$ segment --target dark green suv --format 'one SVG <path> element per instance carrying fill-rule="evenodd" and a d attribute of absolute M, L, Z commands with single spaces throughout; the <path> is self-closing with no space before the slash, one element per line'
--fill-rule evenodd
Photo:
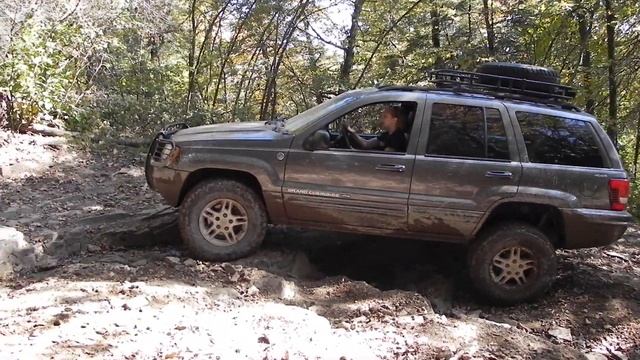
<path fill-rule="evenodd" d="M 559 83 L 553 70 L 517 64 L 493 63 L 482 66 L 475 73 L 439 70 L 431 73 L 432 85 L 425 87 L 390 86 L 346 92 L 290 119 L 264 122 L 238 122 L 188 128 L 185 124 L 166 127 L 153 141 L 145 170 L 149 185 L 164 196 L 169 204 L 180 207 L 180 225 L 183 239 L 196 257 L 211 260 L 229 260 L 248 255 L 260 246 L 269 223 L 310 228 L 469 244 L 469 274 L 479 292 L 497 302 L 510 303 L 531 299 L 545 292 L 556 275 L 555 250 L 603 246 L 618 240 L 634 218 L 625 211 L 630 183 L 614 146 L 594 117 L 567 103 L 576 93 Z M 389 105 L 401 110 L 405 119 L 405 151 L 360 150 L 353 147 L 346 129 L 356 132 L 364 140 L 373 139 L 379 131 L 378 114 Z"/>

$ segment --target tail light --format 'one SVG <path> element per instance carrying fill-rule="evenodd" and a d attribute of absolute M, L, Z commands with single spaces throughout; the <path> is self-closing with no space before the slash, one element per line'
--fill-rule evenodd
<path fill-rule="evenodd" d="M 624 211 L 626 208 L 630 193 L 630 184 L 628 179 L 610 179 L 609 182 L 610 204 L 612 210 L 620 211 Z"/>

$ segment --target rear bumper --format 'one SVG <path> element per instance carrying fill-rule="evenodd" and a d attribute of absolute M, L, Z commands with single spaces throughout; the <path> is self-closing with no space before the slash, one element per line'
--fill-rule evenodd
<path fill-rule="evenodd" d="M 610 244 L 620 239 L 628 227 L 635 222 L 634 217 L 625 211 L 617 211 L 593 209 L 563 209 L 561 210 L 565 227 L 565 237 L 564 248 L 571 249 L 605 246 Z"/>

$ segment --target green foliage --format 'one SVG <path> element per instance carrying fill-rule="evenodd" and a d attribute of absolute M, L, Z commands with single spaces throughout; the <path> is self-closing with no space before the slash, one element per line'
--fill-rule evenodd
<path fill-rule="evenodd" d="M 605 126 L 618 129 L 624 162 L 633 175 L 636 169 L 640 79 L 640 4 L 630 1 L 615 1 L 616 49 L 617 119 L 608 118 L 608 61 L 605 10 L 598 0 L 434 0 L 363 1 L 353 45 L 353 63 L 344 79 L 341 74 L 347 56 L 354 0 L 178 0 L 128 0 L 124 2 L 84 1 L 75 10 L 62 0 L 50 0 L 38 7 L 4 1 L 5 14 L 19 14 L 7 35 L 8 43 L 1 45 L 0 85 L 11 91 L 18 101 L 13 121 L 22 124 L 34 120 L 39 113 L 66 113 L 67 128 L 83 132 L 114 131 L 144 136 L 166 123 L 186 120 L 194 124 L 262 119 L 279 114 L 290 117 L 348 88 L 394 83 L 405 84 L 425 83 L 427 70 L 440 66 L 470 70 L 483 61 L 515 61 L 552 67 L 560 71 L 564 82 L 580 89 L 577 105 L 593 104 L 593 111 Z M 583 40 L 581 29 L 588 35 Z"/>
<path fill-rule="evenodd" d="M 78 28 L 70 25 L 63 25 L 52 28 L 43 28 L 32 20 L 26 23 L 24 29 L 14 41 L 8 52 L 0 73 L 0 82 L 6 85 L 10 94 L 14 97 L 12 110 L 9 121 L 11 128 L 15 130 L 32 124 L 41 112 L 46 112 L 56 109 L 65 110 L 69 108 L 66 95 L 70 89 L 73 76 L 72 55 L 64 50 L 69 44 L 80 40 Z"/>
<path fill-rule="evenodd" d="M 8 119 L 8 125 L 9 129 L 13 131 L 17 131 L 22 129 L 27 128 L 33 124 L 36 120 L 40 112 L 40 107 L 36 103 L 28 101 L 20 100 L 14 100 L 12 104 L 12 108 L 9 114 Z"/>

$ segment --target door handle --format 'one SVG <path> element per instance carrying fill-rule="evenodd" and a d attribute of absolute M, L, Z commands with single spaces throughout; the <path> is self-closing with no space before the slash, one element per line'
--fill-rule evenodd
<path fill-rule="evenodd" d="M 505 178 L 512 178 L 513 174 L 511 172 L 505 171 L 487 171 L 485 175 L 486 177 Z"/>
<path fill-rule="evenodd" d="M 399 172 L 403 172 L 407 169 L 405 165 L 395 164 L 380 164 L 376 166 L 376 170 L 384 171 Z"/>

